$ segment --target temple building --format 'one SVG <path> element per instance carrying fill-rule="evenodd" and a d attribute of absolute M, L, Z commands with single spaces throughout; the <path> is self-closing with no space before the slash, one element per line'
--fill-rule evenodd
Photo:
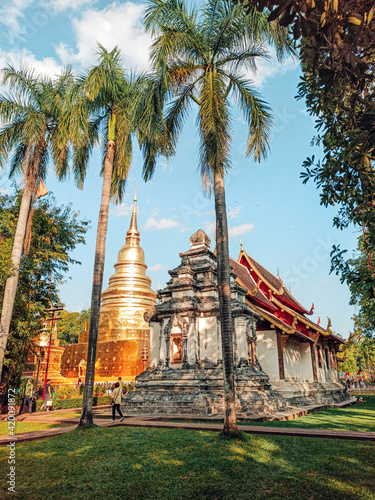
<path fill-rule="evenodd" d="M 232 268 L 237 277 L 237 282 L 247 290 L 246 301 L 260 316 L 257 325 L 257 356 L 262 367 L 269 376 L 273 389 L 288 399 L 297 402 L 299 398 L 323 401 L 325 392 L 334 398 L 337 391 L 339 399 L 342 390 L 338 375 L 338 362 L 342 360 L 337 355 L 345 341 L 333 334 L 330 319 L 325 329 L 307 317 L 313 314 L 314 306 L 308 311 L 286 288 L 280 278 L 275 276 L 247 254 L 242 245 L 238 261 L 230 259 Z"/>
<path fill-rule="evenodd" d="M 116 380 L 119 375 L 126 381 L 131 381 L 147 368 L 149 360 L 150 339 L 149 334 L 149 326 L 144 319 L 144 314 L 152 308 L 156 301 L 156 294 L 151 288 L 151 280 L 146 274 L 146 269 L 144 253 L 140 245 L 140 234 L 137 227 L 137 209 L 135 196 L 130 225 L 126 235 L 126 242 L 119 252 L 114 274 L 109 278 L 109 286 L 102 294 L 102 301 L 100 313 L 96 359 L 95 379 L 102 381 Z M 85 376 L 89 330 L 88 323 L 79 336 L 78 344 L 66 345 L 61 362 L 61 373 L 66 379 L 65 383 L 69 383 Z"/>
<path fill-rule="evenodd" d="M 234 328 L 233 342 L 237 414 L 270 413 L 295 406 L 329 404 L 349 399 L 338 379 L 336 352 L 343 341 L 334 335 L 329 326 L 324 329 L 307 318 L 310 313 L 286 289 L 283 283 L 254 260 L 242 248 L 238 261 L 232 260 L 231 291 Z M 191 249 L 181 254 L 181 265 L 169 272 L 171 278 L 166 287 L 158 292 L 159 301 L 145 317 L 150 323 L 150 363 L 148 369 L 137 377 L 137 390 L 126 397 L 126 411 L 130 413 L 209 414 L 222 414 L 224 406 L 222 359 L 216 255 L 210 250 L 210 238 L 200 229 L 190 239 Z"/>

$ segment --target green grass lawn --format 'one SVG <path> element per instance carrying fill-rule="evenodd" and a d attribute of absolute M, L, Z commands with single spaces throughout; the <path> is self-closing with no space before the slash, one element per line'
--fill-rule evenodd
<path fill-rule="evenodd" d="M 370 396 L 368 401 L 345 408 L 332 408 L 307 415 L 294 420 L 286 421 L 255 422 L 250 425 L 259 425 L 273 427 L 282 427 L 328 429 L 354 431 L 375 432 L 375 396 Z M 247 422 L 239 425 L 249 425 Z"/>
<path fill-rule="evenodd" d="M 67 413 L 69 412 L 63 413 L 57 413 L 51 412 L 47 413 L 46 411 L 46 416 L 47 414 L 48 418 L 52 417 L 65 418 L 80 418 L 81 414 L 81 412 L 73 412 Z"/>
<path fill-rule="evenodd" d="M 16 425 L 15 430 L 16 434 L 20 434 L 20 433 L 36 431 L 54 428 L 59 427 L 63 427 L 72 424 L 67 424 L 34 422 L 17 422 L 16 420 Z M 8 422 L 0 422 L 0 436 L 9 435 L 9 431 Z"/>
<path fill-rule="evenodd" d="M 375 446 L 370 443 L 351 441 L 272 436 L 245 435 L 242 440 L 226 440 L 218 433 L 203 431 L 120 427 L 106 428 L 93 426 L 85 429 L 77 429 L 67 434 L 46 440 L 17 444 L 16 449 L 16 493 L 2 498 L 63 500 L 94 499 L 157 500 L 203 499 L 258 500 L 270 499 L 317 500 L 375 500 Z M 7 460 L 10 452 L 3 446 L 0 450 L 0 491 L 6 492 L 6 472 L 9 467 Z"/>

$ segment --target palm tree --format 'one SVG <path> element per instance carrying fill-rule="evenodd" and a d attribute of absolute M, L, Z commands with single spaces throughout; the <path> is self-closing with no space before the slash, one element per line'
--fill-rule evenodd
<path fill-rule="evenodd" d="M 102 132 L 103 162 L 101 173 L 103 177 L 102 193 L 97 232 L 91 302 L 90 321 L 84 395 L 80 426 L 93 424 L 92 410 L 96 352 L 105 257 L 105 249 L 110 198 L 119 203 L 122 198 L 132 156 L 132 136 L 135 120 L 134 102 L 138 102 L 135 94 L 140 87 L 140 82 L 127 77 L 122 67 L 120 50 L 116 47 L 109 53 L 103 46 L 99 45 L 98 52 L 98 64 L 86 74 L 77 79 L 77 83 L 72 89 L 64 122 L 64 127 L 73 147 L 73 171 L 78 184 L 82 186 L 86 171 L 87 163 L 97 132 Z M 64 177 L 66 170 L 62 170 L 59 176 Z"/>
<path fill-rule="evenodd" d="M 224 433 L 229 436 L 237 431 L 235 400 L 235 388 L 233 354 L 233 324 L 231 312 L 230 268 L 229 259 L 224 177 L 230 166 L 231 121 L 230 108 L 234 101 L 241 110 L 248 125 L 247 156 L 252 154 L 257 161 L 265 156 L 269 147 L 269 135 L 272 119 L 268 107 L 257 95 L 241 70 L 255 70 L 257 58 L 268 57 L 265 43 L 273 43 L 279 56 L 292 51 L 286 31 L 273 24 L 268 24 L 266 16 L 255 11 L 246 16 L 242 9 L 225 0 L 206 0 L 203 9 L 188 12 L 182 0 L 150 0 L 145 16 L 145 27 L 156 38 L 151 48 L 151 58 L 159 83 L 159 93 L 170 99 L 165 118 L 169 139 L 174 146 L 183 127 L 187 113 L 192 105 L 197 105 L 197 123 L 200 135 L 200 168 L 204 182 L 214 187 L 216 224 L 216 240 L 224 380 L 225 420 Z M 155 170 L 152 161 L 145 169 L 145 180 L 149 179 Z"/>
<path fill-rule="evenodd" d="M 10 176 L 21 173 L 23 186 L 23 192 L 11 258 L 13 267 L 13 274 L 6 280 L 1 314 L 0 333 L 0 378 L 2 371 L 5 352 L 12 315 L 19 275 L 19 269 L 23 250 L 27 254 L 31 233 L 32 204 L 38 195 L 38 188 L 44 186 L 43 181 L 45 177 L 48 159 L 51 157 L 56 167 L 61 169 L 67 160 L 67 150 L 61 137 L 59 119 L 67 89 L 72 78 L 69 70 L 65 71 L 57 81 L 35 75 L 32 69 L 25 66 L 17 71 L 13 66 L 9 65 L 2 70 L 2 83 L 11 85 L 11 93 L 6 95 L 0 95 L 0 118 L 4 124 L 0 131 L 0 160 L 1 166 L 13 151 L 10 167 Z"/>

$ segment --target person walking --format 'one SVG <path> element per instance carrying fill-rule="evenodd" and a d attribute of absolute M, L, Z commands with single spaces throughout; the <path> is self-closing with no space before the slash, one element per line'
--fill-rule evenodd
<path fill-rule="evenodd" d="M 33 387 L 32 380 L 28 378 L 25 390 L 24 403 L 28 406 L 29 410 L 29 414 L 33 413 L 32 412 L 33 400 Z"/>
<path fill-rule="evenodd" d="M 113 389 L 111 397 L 112 411 L 112 422 L 115 422 L 115 415 L 116 409 L 120 416 L 120 422 L 123 421 L 124 417 L 121 411 L 120 406 L 122 399 L 122 391 L 121 391 L 119 382 L 117 382 L 116 381 L 114 391 Z"/>
<path fill-rule="evenodd" d="M 44 411 L 50 411 L 50 407 L 52 406 L 52 394 L 51 390 L 50 379 L 47 379 L 45 387 L 45 395 L 44 402 L 40 408 L 40 411 L 46 410 Z M 50 404 L 47 402 L 51 401 L 51 403 Z"/>

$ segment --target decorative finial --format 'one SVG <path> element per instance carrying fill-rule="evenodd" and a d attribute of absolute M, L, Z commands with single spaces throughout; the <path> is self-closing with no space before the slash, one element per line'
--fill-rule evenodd
<path fill-rule="evenodd" d="M 129 229 L 127 233 L 126 240 L 127 242 L 131 242 L 136 247 L 139 243 L 140 238 L 139 237 L 140 234 L 137 227 L 137 203 L 136 190 L 134 193 L 134 198 L 133 207 L 130 225 Z"/>
<path fill-rule="evenodd" d="M 280 281 L 279 269 L 278 267 L 277 270 L 277 277 Z"/>
<path fill-rule="evenodd" d="M 243 244 L 242 246 L 241 236 L 239 240 L 241 250 L 243 250 Z"/>

